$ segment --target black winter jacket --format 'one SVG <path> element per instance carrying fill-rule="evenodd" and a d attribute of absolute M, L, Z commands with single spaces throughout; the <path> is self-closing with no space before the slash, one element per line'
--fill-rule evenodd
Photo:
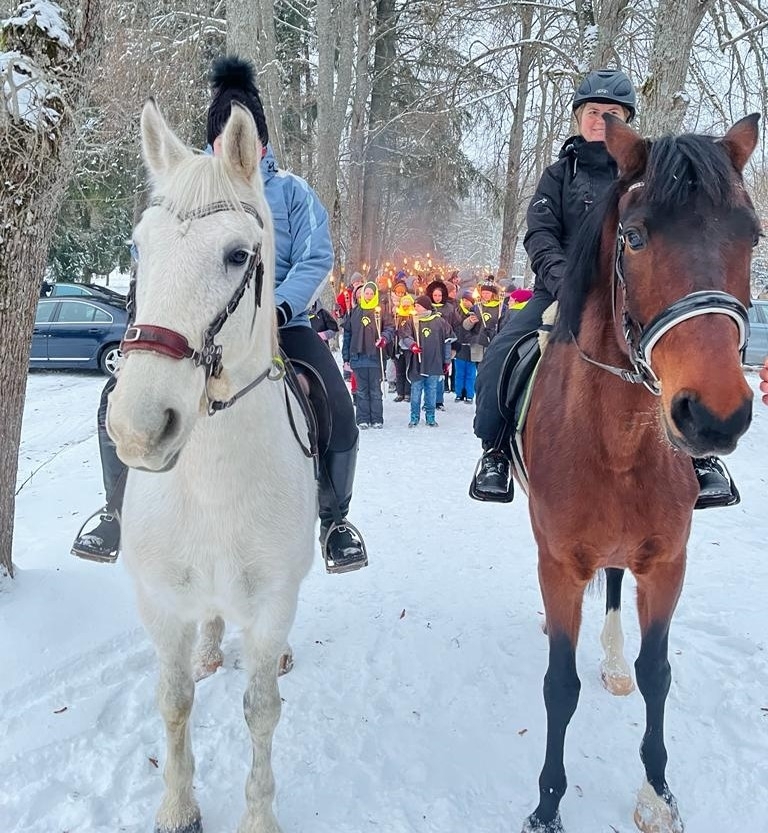
<path fill-rule="evenodd" d="M 524 239 L 524 246 L 530 258 L 535 277 L 535 289 L 544 289 L 556 298 L 563 278 L 568 247 L 574 239 L 586 214 L 610 186 L 617 176 L 617 166 L 602 142 L 586 142 L 580 135 L 569 139 L 561 149 L 558 161 L 545 169 L 527 211 L 527 232 Z"/>

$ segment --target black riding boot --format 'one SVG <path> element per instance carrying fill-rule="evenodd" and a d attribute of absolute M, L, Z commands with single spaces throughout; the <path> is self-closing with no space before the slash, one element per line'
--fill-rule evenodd
<path fill-rule="evenodd" d="M 368 562 L 366 547 L 360 533 L 346 518 L 352 494 L 357 454 L 357 439 L 351 448 L 344 452 L 327 451 L 322 459 L 318 484 L 320 528 L 320 542 L 328 573 L 341 573 L 355 570 L 367 566 Z"/>
<path fill-rule="evenodd" d="M 102 563 L 114 563 L 117 559 L 120 547 L 120 517 L 128 469 L 118 457 L 113 443 L 106 430 L 106 416 L 108 396 L 115 386 L 117 379 L 113 376 L 107 382 L 102 392 L 97 418 L 98 436 L 104 486 L 107 499 L 107 503 L 87 519 L 80 529 L 72 546 L 71 553 L 78 557 Z M 97 525 L 85 533 L 85 529 L 98 520 Z"/>
<path fill-rule="evenodd" d="M 478 463 L 469 491 L 470 497 L 478 501 L 506 503 L 511 502 L 514 496 L 514 485 L 511 475 L 511 462 L 508 452 L 501 448 L 502 444 L 484 444 L 484 452 Z"/>
<path fill-rule="evenodd" d="M 740 502 L 740 494 L 724 463 L 716 457 L 692 458 L 694 469 L 699 485 L 699 496 L 694 508 L 697 509 L 735 505 Z"/>

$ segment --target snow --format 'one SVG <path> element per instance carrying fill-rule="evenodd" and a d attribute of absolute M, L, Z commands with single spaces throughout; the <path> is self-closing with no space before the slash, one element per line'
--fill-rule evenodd
<path fill-rule="evenodd" d="M 466 493 L 478 449 L 471 430 L 472 408 L 447 398 L 439 429 L 406 429 L 408 405 L 385 401 L 385 430 L 363 433 L 352 517 L 366 535 L 372 565 L 356 574 L 326 576 L 319 554 L 303 590 L 292 640 L 297 666 L 280 683 L 284 706 L 274 745 L 278 817 L 285 833 L 438 833 L 515 831 L 534 807 L 544 748 L 545 717 L 541 689 L 547 658 L 533 542 L 524 497 L 505 507 L 471 502 Z M 102 501 L 95 418 L 102 376 L 35 372 L 30 375 L 20 457 L 14 558 L 19 577 L 0 588 L 0 712 L 4 726 L 0 736 L 0 830 L 4 833 L 137 833 L 150 830 L 162 791 L 163 729 L 154 704 L 156 669 L 152 647 L 140 626 L 124 567 L 91 564 L 68 556 L 69 546 L 81 522 Z M 757 404 L 753 426 L 729 462 L 744 498 L 741 506 L 695 514 L 687 579 L 670 638 L 673 681 L 667 707 L 668 778 L 688 831 L 766 830 L 768 798 L 768 660 L 765 607 L 768 579 L 765 450 L 768 445 L 768 409 Z M 645 780 L 638 753 L 645 713 L 640 693 L 614 699 L 600 686 L 599 669 L 603 601 L 588 595 L 578 657 L 582 695 L 566 739 L 566 765 L 570 786 L 560 809 L 568 833 L 631 833 L 637 791 Z M 245 681 L 237 633 L 226 634 L 224 669 L 198 685 L 193 718 L 196 793 L 208 833 L 234 831 L 244 805 L 243 790 L 250 753 L 241 704 Z M 632 584 L 625 581 L 626 653 L 632 663 L 639 648 Z"/>
<path fill-rule="evenodd" d="M 2 89 L 5 106 L 12 117 L 21 119 L 31 126 L 45 131 L 57 125 L 60 119 L 61 91 L 57 84 L 48 80 L 45 71 L 38 66 L 32 58 L 17 51 L 0 51 L 0 74 L 4 79 Z M 58 42 L 62 48 L 71 49 L 74 44 L 62 17 L 63 13 L 58 5 L 47 0 L 30 0 L 19 5 L 16 16 L 0 20 L 0 33 L 8 29 L 34 26 L 40 29 L 49 41 Z M 4 36 L 0 42 L 6 41 Z"/>
<path fill-rule="evenodd" d="M 62 47 L 69 49 L 74 45 L 67 26 L 63 19 L 63 12 L 60 6 L 47 0 L 30 0 L 19 4 L 16 16 L 0 21 L 2 28 L 10 27 L 21 28 L 32 25 L 37 27 L 45 34 L 48 39 L 59 42 Z"/>

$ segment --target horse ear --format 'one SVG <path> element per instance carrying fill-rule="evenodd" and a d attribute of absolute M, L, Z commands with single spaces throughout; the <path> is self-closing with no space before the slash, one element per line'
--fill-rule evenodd
<path fill-rule="evenodd" d="M 171 170 L 183 159 L 191 153 L 171 130 L 165 121 L 154 99 L 150 98 L 145 104 L 141 116 L 141 128 L 143 156 L 153 176 L 158 177 L 166 174 Z"/>
<path fill-rule="evenodd" d="M 610 114 L 605 114 L 603 118 L 606 124 L 605 141 L 609 153 L 616 160 L 621 176 L 630 177 L 640 173 L 646 166 L 648 150 L 645 140 L 632 128 L 621 119 Z"/>
<path fill-rule="evenodd" d="M 758 140 L 758 131 L 757 126 L 761 114 L 754 113 L 741 119 L 733 125 L 720 142 L 724 147 L 737 171 L 741 173 L 756 147 Z"/>
<path fill-rule="evenodd" d="M 226 165 L 233 171 L 235 175 L 251 183 L 258 170 L 261 159 L 261 146 L 255 126 L 254 119 L 248 110 L 237 103 L 233 103 L 231 113 L 224 128 L 221 139 L 221 155 Z"/>

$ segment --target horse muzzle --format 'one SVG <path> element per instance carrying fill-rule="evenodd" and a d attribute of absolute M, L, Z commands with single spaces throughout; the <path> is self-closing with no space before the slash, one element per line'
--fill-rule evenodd
<path fill-rule="evenodd" d="M 689 392 L 680 392 L 673 397 L 669 415 L 665 420 L 668 438 L 675 447 L 694 457 L 729 454 L 735 449 L 738 441 L 748 428 L 752 418 L 752 398 L 745 398 L 738 407 L 725 418 L 719 417 L 694 394 Z"/>
<path fill-rule="evenodd" d="M 160 473 L 170 471 L 177 463 L 188 432 L 183 429 L 181 416 L 171 408 L 165 409 L 153 423 L 144 418 L 139 424 L 123 425 L 110 406 L 107 413 L 106 428 L 109 435 L 115 444 L 117 454 L 121 461 L 130 468 L 148 472 Z"/>

